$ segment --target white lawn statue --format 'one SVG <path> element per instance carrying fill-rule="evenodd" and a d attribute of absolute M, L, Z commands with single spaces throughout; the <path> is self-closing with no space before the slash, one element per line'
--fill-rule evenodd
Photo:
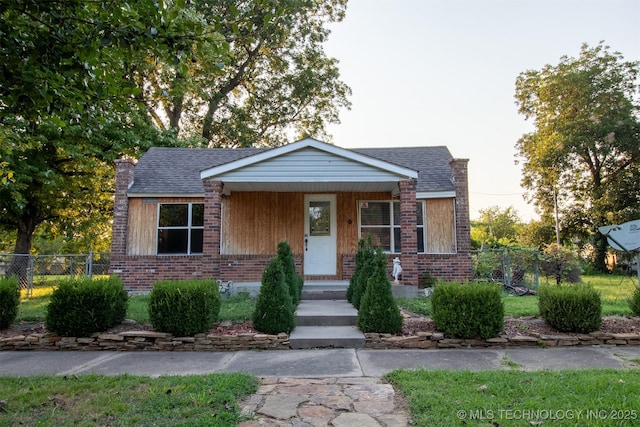
<path fill-rule="evenodd" d="M 398 285 L 401 278 L 402 270 L 401 263 L 400 265 L 400 260 L 397 256 L 393 261 L 393 265 L 392 276 L 394 279 L 394 285 Z"/>

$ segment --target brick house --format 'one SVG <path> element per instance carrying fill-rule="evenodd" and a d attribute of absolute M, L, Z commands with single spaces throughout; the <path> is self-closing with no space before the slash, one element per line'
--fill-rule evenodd
<path fill-rule="evenodd" d="M 149 291 L 156 280 L 210 277 L 239 282 L 260 280 L 264 268 L 275 254 L 278 242 L 286 240 L 291 246 L 298 272 L 308 280 L 348 280 L 353 272 L 358 239 L 368 235 L 389 254 L 389 272 L 392 258 L 400 257 L 403 269 L 403 285 L 417 285 L 423 271 L 447 280 L 470 280 L 472 274 L 468 196 L 467 159 L 453 159 L 446 147 L 346 149 L 307 138 L 278 148 L 214 149 L 152 148 L 137 161 L 125 159 L 116 161 L 116 186 L 112 243 L 111 272 L 120 275 L 129 291 Z"/>

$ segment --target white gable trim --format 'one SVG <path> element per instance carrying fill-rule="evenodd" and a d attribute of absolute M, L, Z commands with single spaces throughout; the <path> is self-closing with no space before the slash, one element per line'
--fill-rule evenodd
<path fill-rule="evenodd" d="M 415 170 L 395 165 L 364 155 L 310 138 L 305 139 L 279 147 L 275 148 L 219 166 L 201 171 L 201 179 L 204 179 L 221 175 L 243 167 L 250 166 L 280 156 L 309 147 L 313 148 L 363 164 L 369 165 L 394 174 L 410 178 L 417 179 L 419 173 Z"/>
<path fill-rule="evenodd" d="M 424 199 L 445 198 L 452 198 L 456 197 L 456 192 L 454 191 L 440 191 L 436 192 L 417 192 L 416 195 L 416 199 Z"/>

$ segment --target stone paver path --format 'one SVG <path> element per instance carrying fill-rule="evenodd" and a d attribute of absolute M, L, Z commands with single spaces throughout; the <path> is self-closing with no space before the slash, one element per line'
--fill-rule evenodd
<path fill-rule="evenodd" d="M 344 378 L 269 378 L 261 378 L 261 385 L 256 394 L 250 396 L 240 403 L 244 415 L 251 417 L 250 421 L 240 422 L 239 427 L 273 426 L 284 427 L 317 427 L 322 426 L 349 427 L 408 426 L 410 418 L 402 400 L 395 392 L 391 385 L 383 382 L 380 378 L 368 377 Z"/>

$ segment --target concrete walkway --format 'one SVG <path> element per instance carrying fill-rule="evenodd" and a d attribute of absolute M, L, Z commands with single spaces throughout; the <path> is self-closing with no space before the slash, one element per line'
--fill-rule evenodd
<path fill-rule="evenodd" d="M 246 372 L 260 377 L 262 382 L 258 392 L 241 403 L 244 412 L 255 417 L 250 421 L 241 423 L 241 427 L 265 426 L 295 426 L 300 427 L 333 425 L 337 427 L 402 426 L 410 425 L 409 413 L 391 387 L 380 378 L 390 371 L 400 368 L 448 369 L 477 371 L 518 369 L 523 370 L 602 368 L 627 369 L 640 369 L 640 347 L 595 347 L 576 347 L 516 349 L 385 350 L 345 349 L 265 351 L 244 351 L 224 353 L 202 352 L 18 352 L 0 352 L 0 376 L 63 375 L 77 375 L 95 373 L 108 375 L 125 374 L 148 376 L 205 374 L 217 372 Z"/>

